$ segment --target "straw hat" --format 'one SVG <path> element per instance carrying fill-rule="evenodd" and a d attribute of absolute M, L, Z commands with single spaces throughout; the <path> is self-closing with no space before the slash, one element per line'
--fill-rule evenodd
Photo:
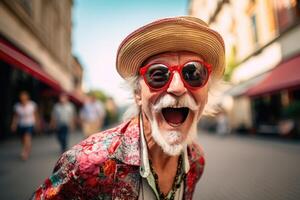
<path fill-rule="evenodd" d="M 225 51 L 224 42 L 219 33 L 209 28 L 207 24 L 198 18 L 186 16 L 180 17 L 166 18 L 155 21 L 136 30 L 126 37 L 120 45 L 117 53 L 116 64 L 118 73 L 125 79 L 138 74 L 139 69 L 145 60 L 150 57 L 164 52 L 185 51 L 193 52 L 200 55 L 206 62 L 211 64 L 213 68 L 212 74 L 214 78 L 219 78 L 223 75 L 225 64 Z"/>

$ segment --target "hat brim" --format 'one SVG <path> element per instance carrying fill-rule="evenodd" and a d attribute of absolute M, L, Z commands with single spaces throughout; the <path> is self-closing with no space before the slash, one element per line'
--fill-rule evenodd
<path fill-rule="evenodd" d="M 165 52 L 186 51 L 192 52 L 199 55 L 208 63 L 212 65 L 212 74 L 214 78 L 219 78 L 223 75 L 225 64 L 225 49 L 222 37 L 215 31 L 209 28 L 204 22 L 199 19 L 191 17 L 179 17 L 175 18 L 168 18 L 154 22 L 142 27 L 131 34 L 122 42 L 118 50 L 116 64 L 118 73 L 125 79 L 138 74 L 139 69 L 145 60 L 152 56 Z"/>

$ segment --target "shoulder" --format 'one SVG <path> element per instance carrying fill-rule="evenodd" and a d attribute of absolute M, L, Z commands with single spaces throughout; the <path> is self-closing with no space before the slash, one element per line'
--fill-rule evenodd
<path fill-rule="evenodd" d="M 34 108 L 38 107 L 37 106 L 37 105 L 34 101 L 30 101 L 28 105 L 29 105 Z"/>
<path fill-rule="evenodd" d="M 188 150 L 189 158 L 191 161 L 192 162 L 196 162 L 202 165 L 203 165 L 205 164 L 204 153 L 203 149 L 200 145 L 196 143 L 192 143 L 192 144 L 188 146 Z"/>
<path fill-rule="evenodd" d="M 103 108 L 103 103 L 101 101 L 97 101 L 95 104 L 97 107 L 102 108 Z"/>
<path fill-rule="evenodd" d="M 194 143 L 190 145 L 189 144 L 188 149 L 189 162 L 190 164 L 190 169 L 187 175 L 188 188 L 192 190 L 197 182 L 201 177 L 203 173 L 205 164 L 205 160 L 203 151 L 200 145 Z M 192 191 L 191 194 L 193 193 Z"/>
<path fill-rule="evenodd" d="M 106 169 L 113 169 L 115 165 L 119 160 L 116 154 L 121 145 L 123 138 L 124 134 L 124 130 L 126 130 L 130 122 L 126 122 L 114 128 L 101 132 L 92 135 L 88 138 L 79 143 L 63 154 L 57 163 L 54 172 L 60 168 L 64 168 L 63 166 L 67 165 L 71 165 L 77 176 L 85 178 L 99 175 L 102 171 L 103 166 L 105 169 L 105 176 L 110 176 L 109 172 L 114 172 L 114 170 L 111 171 Z"/>
<path fill-rule="evenodd" d="M 56 109 L 60 106 L 59 103 L 55 103 L 53 108 Z"/>
<path fill-rule="evenodd" d="M 81 142 L 76 145 L 64 154 L 61 159 L 61 162 L 70 161 L 74 162 L 74 166 L 79 175 L 81 175 L 84 177 L 96 175 L 99 173 L 99 166 L 107 165 L 108 163 L 113 164 L 112 159 L 113 160 L 112 156 L 117 148 L 121 142 L 121 131 L 124 124 L 122 124 L 114 128 L 101 132 L 97 133 L 93 135 Z"/>
<path fill-rule="evenodd" d="M 72 102 L 68 102 L 69 107 L 74 108 L 75 107 L 73 103 Z"/>
<path fill-rule="evenodd" d="M 114 185 L 115 174 L 118 162 L 110 156 L 115 150 L 120 139 L 120 134 L 126 125 L 127 124 L 121 124 L 115 128 L 95 134 L 76 145 L 61 156 L 54 168 L 53 173 L 35 193 L 33 197 L 45 197 L 45 199 L 93 199 L 100 194 L 105 199 L 111 196 Z"/>
<path fill-rule="evenodd" d="M 203 149 L 199 144 L 194 143 L 188 146 L 188 152 L 189 160 L 191 168 L 193 168 L 201 175 L 203 171 L 205 164 L 205 157 Z"/>
<path fill-rule="evenodd" d="M 67 107 L 70 111 L 73 111 L 75 108 L 72 102 L 68 102 Z"/>

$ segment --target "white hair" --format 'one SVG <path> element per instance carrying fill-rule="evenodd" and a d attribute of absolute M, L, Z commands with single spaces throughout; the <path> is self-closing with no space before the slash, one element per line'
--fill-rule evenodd
<path fill-rule="evenodd" d="M 124 121 L 125 121 L 137 116 L 140 112 L 140 108 L 135 101 L 134 96 L 136 94 L 140 91 L 140 85 L 139 83 L 140 77 L 137 75 L 125 79 L 125 81 L 122 85 L 126 90 L 131 91 L 131 99 L 132 103 L 131 103 L 123 114 L 122 119 Z"/>

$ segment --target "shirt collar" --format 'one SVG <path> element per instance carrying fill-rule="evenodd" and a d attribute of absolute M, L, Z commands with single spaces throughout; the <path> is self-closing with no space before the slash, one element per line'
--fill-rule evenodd
<path fill-rule="evenodd" d="M 140 114 L 139 119 L 139 123 L 141 143 L 141 160 L 140 171 L 140 175 L 144 178 L 148 177 L 150 174 L 151 173 L 150 168 L 148 153 L 147 143 L 146 142 L 144 132 L 143 123 L 142 114 Z M 188 159 L 187 146 L 185 146 L 185 147 L 182 154 L 183 158 L 183 165 L 185 173 L 187 174 L 190 168 L 189 160 Z"/>

